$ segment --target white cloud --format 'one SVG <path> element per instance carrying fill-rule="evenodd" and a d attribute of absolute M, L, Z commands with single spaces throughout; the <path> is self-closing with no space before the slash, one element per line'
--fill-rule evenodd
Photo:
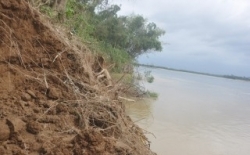
<path fill-rule="evenodd" d="M 169 43 L 169 45 L 164 45 L 163 53 L 150 55 L 151 59 L 147 59 L 143 56 L 140 60 L 151 62 L 157 65 L 162 65 L 181 68 L 200 70 L 219 73 L 220 70 L 223 73 L 250 76 L 250 71 L 248 71 L 250 67 L 250 0 L 167 0 L 113 0 L 114 3 L 123 5 L 120 14 L 127 14 L 134 13 L 142 15 L 155 23 L 167 31 L 166 35 L 162 39 L 164 43 Z"/>

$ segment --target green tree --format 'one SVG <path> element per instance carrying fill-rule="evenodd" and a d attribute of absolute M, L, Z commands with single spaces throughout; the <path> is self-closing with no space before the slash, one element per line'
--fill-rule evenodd
<path fill-rule="evenodd" d="M 157 51 L 161 51 L 162 49 L 161 43 L 158 38 L 166 32 L 158 27 L 155 23 L 147 23 L 146 19 L 139 15 L 132 15 L 128 17 L 126 16 L 117 16 L 117 12 L 120 10 L 120 6 L 114 5 L 109 8 L 100 12 L 97 16 L 99 21 L 96 27 L 96 30 L 94 34 L 99 40 L 110 43 L 113 47 L 122 49 L 126 51 L 130 56 L 134 58 L 142 54 L 152 50 Z"/>
<path fill-rule="evenodd" d="M 117 15 L 121 8 L 117 5 L 110 5 L 108 0 L 62 0 L 63 2 L 67 2 L 66 9 L 61 13 L 64 13 L 65 20 L 61 20 L 71 31 L 73 33 L 77 35 L 81 38 L 86 42 L 87 42 L 90 48 L 95 49 L 92 51 L 100 51 L 106 54 L 109 59 L 113 63 L 119 68 L 122 64 L 129 63 L 137 57 L 142 54 L 153 51 L 162 51 L 162 46 L 160 40 L 159 41 L 160 36 L 164 35 L 165 31 L 159 28 L 156 24 L 152 22 L 148 22 L 144 17 L 140 15 L 121 16 Z M 44 11 L 51 12 L 51 17 L 53 14 L 53 12 L 46 8 L 52 5 L 46 5 Z M 41 1 L 43 0 L 36 0 Z"/>
<path fill-rule="evenodd" d="M 151 50 L 157 51 L 161 51 L 162 50 L 162 46 L 160 40 L 159 42 L 159 37 L 165 34 L 165 31 L 157 27 L 158 26 L 154 23 L 147 23 L 146 19 L 139 15 L 133 15 L 128 18 L 127 19 L 126 26 L 128 30 L 129 33 L 128 38 L 128 42 L 126 46 L 127 50 L 127 51 L 132 57 L 136 57 Z"/>

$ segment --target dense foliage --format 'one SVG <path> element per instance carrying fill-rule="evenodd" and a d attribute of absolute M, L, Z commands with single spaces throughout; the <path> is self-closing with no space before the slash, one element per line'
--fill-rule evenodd
<path fill-rule="evenodd" d="M 161 51 L 162 47 L 159 37 L 165 33 L 163 29 L 158 28 L 156 24 L 152 22 L 148 22 L 145 18 L 139 15 L 121 16 L 117 15 L 121 8 L 117 5 L 111 5 L 108 0 L 60 0 L 65 2 L 67 2 L 63 10 L 61 6 L 59 12 L 55 18 L 59 18 L 60 21 L 66 24 L 70 28 L 72 33 L 76 34 L 82 38 L 85 42 L 89 42 L 92 47 L 96 49 L 96 47 L 100 48 L 95 51 L 101 51 L 115 64 L 115 68 L 120 68 L 124 64 L 134 60 L 140 55 L 152 51 Z M 41 8 L 51 15 L 50 10 L 47 5 Z M 59 2 L 58 4 L 49 5 L 54 7 L 52 8 L 57 8 L 56 5 L 60 6 Z M 65 14 L 64 15 L 62 20 L 61 14 Z"/>

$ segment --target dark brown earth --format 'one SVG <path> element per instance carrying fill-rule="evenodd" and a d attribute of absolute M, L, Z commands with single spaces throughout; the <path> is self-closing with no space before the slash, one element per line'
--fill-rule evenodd
<path fill-rule="evenodd" d="M 129 117 L 127 117 L 122 103 L 117 98 L 119 87 L 115 86 L 107 88 L 96 80 L 93 71 L 93 64 L 95 64 L 95 58 L 84 45 L 73 43 L 59 29 L 52 27 L 48 21 L 44 20 L 40 13 L 32 8 L 25 0 L 0 0 L 0 155 L 23 155 L 29 154 L 36 155 L 40 154 L 57 155 L 91 155 L 89 154 L 99 155 L 118 154 L 116 155 L 135 154 L 154 154 L 148 149 L 147 141 L 141 129 L 134 124 Z"/>

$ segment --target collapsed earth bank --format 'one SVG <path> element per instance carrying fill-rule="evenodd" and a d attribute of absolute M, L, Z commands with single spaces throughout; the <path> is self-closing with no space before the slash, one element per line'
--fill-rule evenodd
<path fill-rule="evenodd" d="M 0 155 L 10 155 L 15 154 L 19 155 L 26 154 L 74 155 L 123 154 L 142 154 L 140 155 L 153 154 L 147 144 L 148 142 L 141 129 L 134 124 L 126 114 L 123 104 L 118 100 L 119 86 L 107 87 L 98 81 L 95 74 L 100 68 L 98 61 L 84 45 L 69 40 L 66 35 L 43 18 L 39 12 L 34 9 L 24 0 L 0 0 Z"/>

